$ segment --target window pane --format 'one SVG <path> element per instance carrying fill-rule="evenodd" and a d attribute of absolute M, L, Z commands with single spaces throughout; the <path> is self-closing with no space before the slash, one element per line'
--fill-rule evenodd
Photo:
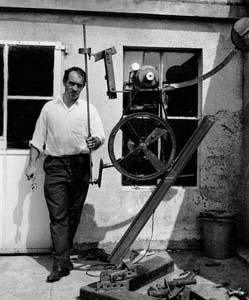
<path fill-rule="evenodd" d="M 168 106 L 167 113 L 168 111 L 168 116 L 176 116 L 193 117 L 197 117 L 198 111 L 198 88 L 197 84 L 195 85 L 183 88 L 175 89 L 177 90 L 173 91 L 167 93 L 168 97 Z"/>
<path fill-rule="evenodd" d="M 198 85 L 197 84 L 183 88 L 178 89 L 168 92 L 168 116 L 193 116 L 197 117 L 198 111 Z M 166 72 L 166 83 L 177 83 L 187 81 L 196 78 L 198 75 L 198 67 L 197 54 L 193 56 L 180 64 L 176 64 L 168 68 Z M 182 58 L 182 56 L 179 57 Z"/>
<path fill-rule="evenodd" d="M 38 117 L 43 106 L 47 102 L 44 100 L 8 100 L 8 119 L 7 140 L 7 144 L 8 148 L 14 148 L 23 149 L 30 148 L 28 144 L 32 137 L 35 126 L 36 121 Z"/>
<path fill-rule="evenodd" d="M 53 77 L 54 55 L 54 47 L 36 46 L 30 46 L 17 45 L 9 47 L 9 58 L 8 65 L 9 69 L 8 92 L 9 95 L 21 95 L 44 96 L 53 96 Z"/>
<path fill-rule="evenodd" d="M 178 155 L 181 150 L 185 145 L 197 127 L 198 123 L 198 121 L 194 120 L 173 120 L 169 119 L 168 122 L 172 128 L 174 132 L 176 139 L 176 156 Z M 176 181 L 174 185 L 195 186 L 197 183 L 197 151 L 196 151 L 187 164 Z"/>
<path fill-rule="evenodd" d="M 193 57 L 193 53 L 189 53 L 183 52 L 184 53 L 176 52 L 164 52 L 162 55 L 163 73 L 164 77 L 163 80 L 165 83 L 166 79 L 166 73 L 169 68 L 173 66 L 180 65 L 185 64 L 183 63 L 189 60 L 189 59 Z"/>
<path fill-rule="evenodd" d="M 143 65 L 149 65 L 154 67 L 158 70 L 159 70 L 160 56 L 158 52 L 149 52 L 151 51 L 147 52 L 146 51 L 144 52 Z"/>
<path fill-rule="evenodd" d="M 129 81 L 129 74 L 132 70 L 131 66 L 132 66 L 133 63 L 138 63 L 141 67 L 143 58 L 143 52 L 141 51 L 126 51 L 124 55 L 124 81 L 127 82 Z"/>
<path fill-rule="evenodd" d="M 0 49 L 0 136 L 3 135 L 3 93 L 4 81 L 3 64 L 3 47 L 1 44 Z"/>

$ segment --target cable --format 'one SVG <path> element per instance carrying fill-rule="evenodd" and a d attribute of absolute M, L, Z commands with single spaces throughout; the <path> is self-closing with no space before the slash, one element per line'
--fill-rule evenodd
<path fill-rule="evenodd" d="M 114 264 L 95 264 L 91 266 L 86 270 L 86 275 L 90 277 L 98 278 L 101 276 L 99 275 L 95 275 L 88 272 L 94 271 L 93 269 L 97 267 L 103 267 L 103 269 L 99 269 L 99 268 L 95 271 L 104 271 L 109 269 L 113 270 L 117 268 Z M 151 234 L 148 245 L 143 256 L 137 261 L 136 260 L 135 264 L 138 264 L 146 255 L 150 249 L 150 247 L 154 232 L 154 214 L 153 212 L 152 217 Z"/>
<path fill-rule="evenodd" d="M 136 264 L 140 262 L 147 254 L 150 249 L 150 247 L 152 239 L 154 232 L 154 214 L 156 213 L 153 213 L 152 216 L 152 223 L 151 232 L 151 236 L 146 250 L 145 251 L 144 255 L 137 261 L 134 263 Z"/>
<path fill-rule="evenodd" d="M 92 269 L 96 267 L 102 267 L 102 266 L 105 268 L 101 269 L 103 270 L 99 269 L 95 271 L 104 271 L 109 269 L 106 267 L 110 267 L 110 269 L 115 269 L 116 267 L 115 265 L 111 264 L 95 264 L 91 266 L 87 269 L 86 274 L 87 275 L 91 277 L 100 277 L 99 275 L 95 275 L 88 273 L 95 270 Z"/>

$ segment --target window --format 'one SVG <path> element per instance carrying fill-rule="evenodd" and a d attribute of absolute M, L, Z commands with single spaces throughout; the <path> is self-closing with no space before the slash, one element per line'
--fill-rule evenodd
<path fill-rule="evenodd" d="M 1 103 L 0 118 L 0 142 L 1 148 L 14 149 L 25 149 L 29 148 L 29 141 L 32 137 L 36 121 L 44 104 L 48 101 L 52 99 L 55 94 L 59 92 L 60 70 L 60 57 L 62 48 L 59 43 L 24 43 L 7 42 L 1 44 L 0 53 L 0 88 L 1 92 L 0 99 Z"/>
<path fill-rule="evenodd" d="M 152 91 L 136 91 L 136 95 L 130 101 L 129 93 L 124 93 L 123 100 L 123 114 L 128 115 L 137 112 L 148 112 L 159 116 L 165 118 L 165 112 L 162 108 L 161 101 L 162 95 L 161 91 L 163 86 L 168 83 L 176 83 L 190 80 L 198 76 L 198 66 L 200 55 L 200 50 L 178 49 L 150 49 L 125 47 L 124 52 L 124 90 L 128 84 L 132 70 L 132 64 L 137 62 L 140 66 L 152 66 L 157 70 L 159 77 L 159 86 Z M 198 94 L 199 96 L 198 84 L 195 85 L 166 92 L 166 101 L 167 105 L 166 114 L 167 121 L 173 130 L 176 140 L 176 157 L 197 127 L 199 119 Z M 175 183 L 175 185 L 196 186 L 197 182 L 197 153 L 195 153 L 182 172 L 180 176 Z M 122 175 L 122 184 L 126 186 L 133 185 L 152 185 L 157 183 L 156 179 L 145 181 L 137 181 Z M 125 131 L 123 135 L 122 152 L 124 156 L 127 152 L 127 140 Z M 150 132 L 150 128 L 145 124 L 141 125 L 138 121 L 134 126 L 137 130 L 141 130 L 141 126 L 147 126 L 147 131 Z M 133 164 L 133 168 L 144 168 L 144 161 L 141 166 Z M 157 149 L 157 156 L 160 157 L 160 149 Z M 139 160 L 134 163 L 139 164 Z"/>

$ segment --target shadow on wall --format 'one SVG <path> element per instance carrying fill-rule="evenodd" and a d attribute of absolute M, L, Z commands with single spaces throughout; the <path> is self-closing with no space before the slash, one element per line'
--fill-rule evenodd
<path fill-rule="evenodd" d="M 129 224 L 130 224 L 134 217 L 132 217 L 119 223 L 100 227 L 96 222 L 94 218 L 95 218 L 95 210 L 93 205 L 86 203 L 84 206 L 81 219 L 75 238 L 75 247 L 83 250 L 86 249 L 94 247 L 94 248 L 98 246 L 99 242 L 103 241 L 105 237 L 107 232 L 119 229 Z"/>
<path fill-rule="evenodd" d="M 18 200 L 13 212 L 13 222 L 16 226 L 16 230 L 14 238 L 14 242 L 17 249 L 23 250 L 31 253 L 44 252 L 48 252 L 50 248 L 50 242 L 49 221 L 47 208 L 43 194 L 43 184 L 44 176 L 42 168 L 43 163 L 43 159 L 41 159 L 38 164 L 37 169 L 37 177 L 36 181 L 37 185 L 37 189 L 31 192 L 31 181 L 27 181 L 26 177 L 24 173 L 25 169 L 22 171 L 21 177 L 18 183 Z M 25 167 L 26 169 L 27 162 L 26 160 Z"/>
<path fill-rule="evenodd" d="M 26 161 L 25 166 L 21 174 L 21 177 L 18 182 L 18 199 L 14 208 L 12 218 L 14 225 L 16 226 L 12 244 L 14 244 L 13 248 L 18 249 L 19 252 L 38 253 L 50 253 L 51 246 L 51 242 L 49 224 L 50 222 L 46 203 L 43 192 L 44 175 L 43 168 L 43 159 L 38 161 L 37 172 L 37 189 L 31 192 L 31 181 L 27 181 L 26 177 L 24 173 L 28 160 Z M 84 206 L 81 219 L 78 230 L 76 234 L 76 243 L 82 243 L 97 244 L 103 240 L 107 232 L 124 227 L 132 221 L 133 217 L 131 217 L 119 223 L 108 226 L 99 227 L 94 219 L 95 215 L 95 210 L 93 205 L 86 203 Z"/>
<path fill-rule="evenodd" d="M 203 96 L 203 115 L 214 115 L 218 118 L 215 124 L 208 133 L 199 147 L 200 152 L 199 159 L 199 182 L 196 190 L 186 189 L 171 235 L 169 248 L 187 248 L 190 246 L 199 246 L 198 237 L 199 239 L 200 225 L 197 218 L 202 211 L 212 209 L 223 209 L 239 214 L 241 210 L 242 199 L 241 190 L 241 181 L 242 177 L 241 170 L 242 116 L 243 103 L 242 86 L 242 74 L 241 55 L 239 52 L 224 68 L 204 83 L 208 87 Z M 216 27 L 210 24 L 210 31 L 215 31 L 220 33 L 219 39 L 216 50 L 216 57 L 213 64 L 213 67 L 217 66 L 231 50 L 233 46 L 230 36 L 230 31 L 225 29 L 221 24 Z M 194 235 L 198 240 L 191 241 Z M 179 239 L 180 233 L 185 239 Z"/>

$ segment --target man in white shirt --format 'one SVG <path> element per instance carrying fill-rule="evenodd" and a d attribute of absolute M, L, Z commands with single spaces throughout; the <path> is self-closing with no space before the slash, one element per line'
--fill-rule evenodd
<path fill-rule="evenodd" d="M 30 145 L 30 157 L 28 165 L 25 172 L 28 180 L 35 177 L 36 169 L 35 164 L 41 152 L 45 154 L 44 169 L 45 173 L 44 192 L 49 212 L 50 220 L 50 228 L 52 240 L 53 252 L 53 268 L 51 273 L 47 278 L 47 282 L 57 281 L 62 277 L 68 275 L 73 267 L 69 257 L 70 250 L 73 245 L 73 241 L 80 219 L 82 210 L 86 197 L 89 185 L 90 169 L 90 162 L 89 151 L 95 150 L 103 144 L 105 138 L 103 126 L 98 113 L 94 106 L 90 104 L 89 109 L 91 125 L 90 127 L 91 136 L 89 137 L 87 105 L 86 101 L 80 98 L 80 94 L 85 85 L 86 79 L 86 74 L 81 68 L 75 67 L 65 70 L 63 81 L 65 91 L 62 96 L 46 103 L 43 108 L 37 121 L 35 129 Z"/>

